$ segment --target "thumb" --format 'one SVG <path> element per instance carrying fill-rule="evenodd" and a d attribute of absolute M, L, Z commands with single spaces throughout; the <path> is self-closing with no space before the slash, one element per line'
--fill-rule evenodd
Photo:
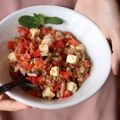
<path fill-rule="evenodd" d="M 31 108 L 31 107 L 16 101 L 12 100 L 4 100 L 0 101 L 0 110 L 5 111 L 13 111 L 26 110 Z"/>
<path fill-rule="evenodd" d="M 120 67 L 118 58 L 115 54 L 114 52 L 112 55 L 112 70 L 114 75 L 117 75 L 119 70 L 119 66 Z"/>
<path fill-rule="evenodd" d="M 120 66 L 120 36 L 119 32 L 114 32 L 114 30 L 111 34 L 112 46 L 113 53 L 112 54 L 112 70 L 114 75 L 118 75 L 119 70 Z"/>

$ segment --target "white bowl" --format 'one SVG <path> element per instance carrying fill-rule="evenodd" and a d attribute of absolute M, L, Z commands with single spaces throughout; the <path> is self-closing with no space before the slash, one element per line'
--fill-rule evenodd
<path fill-rule="evenodd" d="M 23 15 L 33 15 L 33 13 L 41 13 L 50 16 L 57 16 L 65 20 L 65 23 L 61 25 L 52 25 L 53 28 L 58 29 L 65 31 L 69 31 L 73 33 L 83 44 L 85 44 L 88 53 L 92 60 L 93 64 L 92 68 L 91 75 L 83 84 L 79 90 L 72 96 L 61 100 L 57 100 L 49 101 L 47 102 L 38 98 L 32 97 L 23 92 L 21 88 L 17 87 L 13 90 L 9 92 L 6 93 L 7 95 L 16 100 L 26 104 L 37 108 L 50 109 L 54 109 L 63 108 L 74 105 L 78 103 L 80 103 L 84 101 L 96 93 L 103 85 L 106 81 L 109 75 L 111 67 L 111 54 L 109 46 L 105 38 L 101 33 L 97 26 L 87 18 L 84 16 L 72 10 L 62 7 L 45 5 L 41 5 L 39 6 L 29 7 L 18 11 L 8 16 L 0 22 L 0 79 L 1 84 L 3 84 L 12 80 L 9 74 L 8 69 L 8 64 L 7 53 L 8 55 L 6 44 L 9 39 L 13 38 L 17 35 L 16 31 L 16 27 L 19 26 L 18 22 L 18 18 Z"/>

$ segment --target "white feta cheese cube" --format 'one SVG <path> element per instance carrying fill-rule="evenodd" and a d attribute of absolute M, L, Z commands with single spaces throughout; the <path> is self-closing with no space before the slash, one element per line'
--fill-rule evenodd
<path fill-rule="evenodd" d="M 64 37 L 63 33 L 60 31 L 56 31 L 55 37 L 57 38 L 55 39 L 63 39 Z"/>
<path fill-rule="evenodd" d="M 27 73 L 28 76 L 32 76 L 36 77 L 38 75 L 34 73 Z"/>
<path fill-rule="evenodd" d="M 17 60 L 15 52 L 12 52 L 8 54 L 8 59 L 12 62 L 16 62 Z"/>
<path fill-rule="evenodd" d="M 46 37 L 45 35 L 42 41 L 42 43 L 47 44 L 47 45 L 51 43 L 52 41 L 53 43 L 53 36 L 51 34 L 47 34 Z"/>
<path fill-rule="evenodd" d="M 75 46 L 71 45 L 70 44 L 70 48 L 76 49 L 75 48 Z"/>
<path fill-rule="evenodd" d="M 59 76 L 59 67 L 57 66 L 53 66 L 55 67 L 52 67 L 50 71 L 50 75 L 55 76 Z"/>
<path fill-rule="evenodd" d="M 39 35 L 40 31 L 40 29 L 36 28 L 32 28 L 30 29 L 31 37 L 32 38 L 33 38 Z"/>
<path fill-rule="evenodd" d="M 70 92 L 75 93 L 77 89 L 77 84 L 73 82 L 69 82 L 67 85 L 67 90 L 72 91 Z"/>
<path fill-rule="evenodd" d="M 18 66 L 15 66 L 14 71 L 15 72 L 19 71 L 20 67 L 20 65 L 16 65 Z"/>
<path fill-rule="evenodd" d="M 83 51 L 85 50 L 85 46 L 82 44 L 78 44 L 80 45 L 76 46 L 76 49 Z"/>
<path fill-rule="evenodd" d="M 42 53 L 41 51 L 41 56 L 48 56 L 48 51 L 43 51 Z"/>
<path fill-rule="evenodd" d="M 49 87 L 47 87 L 42 93 L 43 98 L 44 97 L 53 98 L 55 95 L 55 93 L 51 91 Z"/>
<path fill-rule="evenodd" d="M 23 76 L 26 76 L 24 75 L 28 72 L 27 71 L 20 67 L 20 71 Z"/>
<path fill-rule="evenodd" d="M 78 61 L 78 57 L 76 55 L 68 54 L 66 61 L 68 63 L 74 64 L 75 63 Z"/>
<path fill-rule="evenodd" d="M 39 50 L 43 52 L 48 52 L 49 50 L 49 48 L 47 44 L 43 43 L 39 45 Z"/>

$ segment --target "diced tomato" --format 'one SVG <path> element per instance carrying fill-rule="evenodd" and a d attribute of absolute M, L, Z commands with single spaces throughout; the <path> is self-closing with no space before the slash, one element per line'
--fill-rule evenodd
<path fill-rule="evenodd" d="M 45 63 L 45 61 L 40 58 L 35 58 L 34 61 L 35 65 L 37 65 L 38 69 L 42 69 L 44 67 Z"/>
<path fill-rule="evenodd" d="M 28 34 L 29 33 L 29 29 L 25 27 L 18 27 L 18 30 L 17 31 L 22 35 L 20 36 L 24 36 Z"/>
<path fill-rule="evenodd" d="M 8 41 L 7 44 L 7 46 L 10 51 L 14 51 L 15 43 L 14 41 Z"/>
<path fill-rule="evenodd" d="M 21 53 L 25 53 L 26 51 L 26 47 L 25 49 L 24 44 L 22 40 L 19 40 L 18 43 L 18 51 L 16 52 Z"/>
<path fill-rule="evenodd" d="M 43 83 L 44 81 L 44 77 L 40 76 L 32 77 L 34 76 L 27 76 L 26 79 L 30 81 L 34 84 L 39 85 Z"/>
<path fill-rule="evenodd" d="M 17 60 L 21 60 L 21 55 L 20 54 L 16 54 L 16 56 Z"/>
<path fill-rule="evenodd" d="M 23 55 L 24 59 L 24 60 L 29 61 L 31 60 L 31 58 L 30 54 L 26 53 Z"/>
<path fill-rule="evenodd" d="M 40 57 L 41 52 L 38 48 L 34 53 L 34 57 Z"/>
<path fill-rule="evenodd" d="M 56 30 L 51 29 L 50 34 L 52 34 L 54 36 L 56 32 Z"/>
<path fill-rule="evenodd" d="M 40 30 L 40 32 L 44 35 L 48 34 L 49 30 L 48 28 L 44 27 L 43 26 Z"/>
<path fill-rule="evenodd" d="M 66 97 L 68 97 L 72 95 L 72 92 L 71 92 L 67 90 L 65 90 L 63 94 L 63 98 Z"/>
<path fill-rule="evenodd" d="M 23 44 L 25 48 L 28 48 L 29 47 L 29 43 L 30 43 L 28 38 L 24 37 L 22 41 L 23 41 Z"/>
<path fill-rule="evenodd" d="M 28 70 L 31 71 L 34 65 L 35 65 L 33 61 L 32 63 L 30 63 Z"/>
<path fill-rule="evenodd" d="M 69 38 L 67 42 L 74 46 L 78 46 L 80 44 L 76 39 L 72 38 L 70 40 Z"/>
<path fill-rule="evenodd" d="M 52 91 L 55 91 L 53 92 L 58 91 L 59 87 L 58 85 L 54 85 L 52 89 Z"/>
<path fill-rule="evenodd" d="M 84 62 L 84 66 L 87 67 L 87 68 L 91 66 L 91 64 L 89 60 L 85 60 Z"/>
<path fill-rule="evenodd" d="M 65 71 L 61 71 L 60 73 L 65 79 L 69 79 L 70 75 L 70 73 Z"/>
<path fill-rule="evenodd" d="M 56 47 L 54 47 L 54 44 L 50 44 L 49 49 L 50 52 L 52 52 L 56 51 Z"/>
<path fill-rule="evenodd" d="M 20 77 L 20 73 L 18 72 L 10 72 L 11 77 L 14 79 L 18 79 Z"/>
<path fill-rule="evenodd" d="M 37 80 L 40 86 L 41 83 L 42 84 L 45 80 L 45 78 L 41 76 L 39 76 L 38 75 Z"/>
<path fill-rule="evenodd" d="M 54 42 L 54 46 L 57 48 L 64 48 L 65 45 L 64 44 L 63 40 L 58 40 Z"/>
<path fill-rule="evenodd" d="M 31 81 L 33 84 L 38 84 L 38 82 L 37 77 L 29 76 L 27 76 L 26 79 L 27 80 Z"/>
<path fill-rule="evenodd" d="M 30 65 L 28 61 L 21 61 L 20 65 L 23 69 L 28 70 Z"/>

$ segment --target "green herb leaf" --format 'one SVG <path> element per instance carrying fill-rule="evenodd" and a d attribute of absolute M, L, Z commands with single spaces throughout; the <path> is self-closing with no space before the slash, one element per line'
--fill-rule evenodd
<path fill-rule="evenodd" d="M 64 22 L 61 18 L 55 17 L 45 17 L 44 22 L 45 20 L 45 24 L 51 23 L 52 24 L 62 24 Z"/>
<path fill-rule="evenodd" d="M 44 20 L 45 16 L 41 14 L 38 14 L 34 13 L 34 17 L 35 21 L 39 23 L 40 24 L 44 24 Z"/>
<path fill-rule="evenodd" d="M 41 14 L 38 14 L 34 13 L 34 16 L 30 16 L 26 15 L 22 16 L 18 19 L 19 24 L 25 27 L 30 28 L 37 28 L 41 25 L 48 24 L 48 23 L 53 24 L 62 24 L 64 22 L 61 18 L 55 17 L 48 17 Z"/>
<path fill-rule="evenodd" d="M 36 21 L 34 18 L 34 17 L 26 15 L 22 16 L 18 19 L 19 24 L 25 27 L 31 28 L 35 28 L 39 27 L 40 24 L 37 22 Z"/>

